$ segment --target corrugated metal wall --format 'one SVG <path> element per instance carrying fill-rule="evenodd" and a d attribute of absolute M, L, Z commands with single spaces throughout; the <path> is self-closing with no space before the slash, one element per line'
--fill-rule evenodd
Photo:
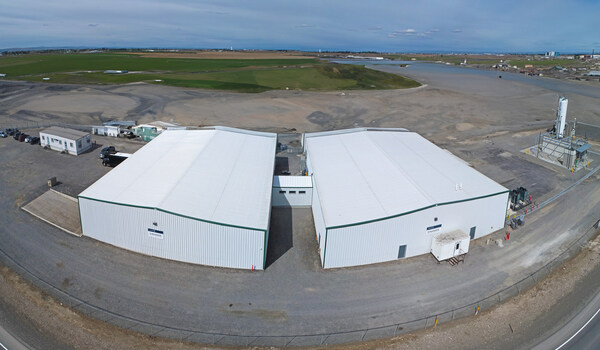
<path fill-rule="evenodd" d="M 280 187 L 273 187 L 272 192 L 272 198 L 271 202 L 272 206 L 279 207 L 297 207 L 301 208 L 303 207 L 307 208 L 311 206 L 312 202 L 312 188 L 302 188 Z"/>
<path fill-rule="evenodd" d="M 361 265 L 394 260 L 398 259 L 398 250 L 401 245 L 406 245 L 406 257 L 430 253 L 432 237 L 436 234 L 460 229 L 469 235 L 471 227 L 476 227 L 476 239 L 503 228 L 505 219 L 508 193 L 504 193 L 496 196 L 469 201 L 439 206 L 398 217 L 366 224 L 335 229 L 328 229 L 327 236 L 327 245 L 324 268 L 330 268 Z M 437 229 L 427 229 L 438 225 L 442 225 Z M 313 202 L 313 213 L 315 213 L 315 207 Z"/>
<path fill-rule="evenodd" d="M 83 198 L 79 198 L 82 227 L 84 235 L 122 248 L 157 257 L 204 265 L 246 269 L 264 269 L 265 232 L 213 224 L 178 216 L 153 209 L 139 208 L 95 201 Z M 149 229 L 163 233 L 152 233 Z"/>
<path fill-rule="evenodd" d="M 318 194 L 318 187 L 315 182 L 315 178 L 313 176 L 312 181 L 313 186 L 312 197 L 312 207 L 313 219 L 315 224 L 316 236 L 319 246 L 319 252 L 321 260 L 321 265 L 323 266 L 326 242 L 327 238 L 327 231 L 325 225 L 322 211 Z M 309 153 L 307 151 L 306 156 L 306 162 L 308 174 L 312 176 L 313 172 L 312 163 L 311 165 Z"/>

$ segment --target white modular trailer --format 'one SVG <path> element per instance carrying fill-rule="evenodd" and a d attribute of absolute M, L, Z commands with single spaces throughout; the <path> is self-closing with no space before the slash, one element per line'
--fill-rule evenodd
<path fill-rule="evenodd" d="M 90 133 L 80 131 L 76 130 L 53 126 L 40 131 L 40 145 L 43 147 L 49 147 L 50 149 L 74 155 L 78 155 L 92 148 L 92 146 Z"/>
<path fill-rule="evenodd" d="M 307 208 L 311 206 L 312 202 L 312 178 L 309 176 L 274 176 L 273 183 L 272 206 L 277 207 L 290 207 Z"/>
<path fill-rule="evenodd" d="M 265 269 L 271 205 L 271 195 L 275 157 L 276 135 L 221 127 L 189 131 L 185 130 L 165 131 L 79 195 L 79 204 L 83 234 L 90 237 L 122 248 L 157 257 L 204 265 L 245 269 Z"/>
<path fill-rule="evenodd" d="M 431 252 L 438 261 L 444 261 L 454 257 L 466 254 L 468 251 L 470 243 L 470 238 L 468 234 L 460 230 L 442 233 L 441 233 L 434 236 L 432 241 Z"/>
<path fill-rule="evenodd" d="M 120 127 L 118 126 L 114 126 L 106 125 L 104 126 L 93 126 L 92 129 L 92 134 L 97 135 L 116 137 L 118 137 L 120 133 Z"/>
<path fill-rule="evenodd" d="M 309 174 L 313 175 L 313 215 L 323 268 L 332 268 L 370 264 L 430 253 L 434 235 L 459 230 L 468 233 L 472 240 L 503 228 L 508 200 L 508 190 L 470 167 L 458 158 L 439 148 L 416 133 L 400 129 L 371 129 L 363 128 L 331 132 L 306 134 L 303 139 Z"/>

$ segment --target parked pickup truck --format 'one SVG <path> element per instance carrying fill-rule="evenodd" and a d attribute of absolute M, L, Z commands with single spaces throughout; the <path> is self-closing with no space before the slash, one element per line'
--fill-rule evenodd
<path fill-rule="evenodd" d="M 114 146 L 107 146 L 102 149 L 99 154 L 99 158 L 102 159 L 104 158 L 108 155 L 117 153 L 117 152 Z"/>
<path fill-rule="evenodd" d="M 102 158 L 102 163 L 103 165 L 108 167 L 112 167 L 116 166 L 128 158 L 131 154 L 119 152 L 112 154 L 108 154 Z"/>

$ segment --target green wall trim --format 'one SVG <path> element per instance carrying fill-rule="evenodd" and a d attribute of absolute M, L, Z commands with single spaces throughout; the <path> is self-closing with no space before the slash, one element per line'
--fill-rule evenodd
<path fill-rule="evenodd" d="M 333 229 L 345 228 L 347 227 L 358 226 L 375 222 L 382 221 L 398 217 L 403 216 L 435 207 L 440 206 L 465 202 L 491 197 L 510 192 L 507 190 L 500 192 L 471 198 L 453 201 L 435 204 L 420 208 L 410 211 L 382 218 L 374 219 L 366 221 L 354 223 L 335 226 L 330 227 L 326 227 L 326 230 Z"/>
<path fill-rule="evenodd" d="M 262 269 L 265 270 L 266 268 L 267 249 L 268 235 L 268 231 L 266 230 L 264 230 L 264 249 L 263 264 Z"/>
<path fill-rule="evenodd" d="M 266 230 L 264 229 L 255 228 L 242 226 L 223 223 L 202 219 L 181 214 L 162 209 L 160 208 L 127 204 L 103 200 L 83 196 L 79 195 L 77 199 L 81 198 L 93 201 L 101 202 L 111 204 L 122 206 L 138 208 L 145 209 L 157 210 L 166 213 L 185 218 L 203 222 L 217 225 L 229 227 L 242 229 L 246 229 L 256 231 L 266 232 Z"/>
<path fill-rule="evenodd" d="M 83 229 L 81 215 L 81 210 L 79 201 L 79 197 L 78 200 L 78 208 L 80 220 L 80 227 L 82 235 L 83 235 Z"/>

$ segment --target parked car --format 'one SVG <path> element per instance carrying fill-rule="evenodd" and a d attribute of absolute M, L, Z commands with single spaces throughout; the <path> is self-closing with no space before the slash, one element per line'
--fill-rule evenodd
<path fill-rule="evenodd" d="M 32 145 L 40 144 L 40 138 L 38 137 L 31 137 L 29 143 Z"/>
<path fill-rule="evenodd" d="M 27 136 L 24 141 L 24 142 L 29 143 L 32 137 L 33 136 Z"/>
<path fill-rule="evenodd" d="M 18 140 L 20 136 L 23 133 L 19 131 L 15 131 L 13 135 L 13 139 L 16 140 Z"/>
<path fill-rule="evenodd" d="M 1 131 L 0 132 L 0 138 L 6 138 L 8 136 L 6 132 L 3 130 Z"/>
<path fill-rule="evenodd" d="M 127 157 L 119 156 L 120 155 L 107 154 L 102 160 L 102 164 L 107 167 L 114 167 L 118 165 L 128 158 Z"/>
<path fill-rule="evenodd" d="M 10 136 L 13 136 L 15 132 L 19 132 L 18 131 L 17 129 L 7 128 L 5 131 L 6 134 Z"/>
<path fill-rule="evenodd" d="M 25 134 L 26 133 L 21 133 L 18 139 L 19 142 L 23 142 L 29 135 Z"/>
<path fill-rule="evenodd" d="M 108 155 L 112 154 L 117 153 L 117 152 L 114 146 L 107 146 L 102 149 L 99 154 L 99 158 L 103 159 L 104 158 Z"/>

